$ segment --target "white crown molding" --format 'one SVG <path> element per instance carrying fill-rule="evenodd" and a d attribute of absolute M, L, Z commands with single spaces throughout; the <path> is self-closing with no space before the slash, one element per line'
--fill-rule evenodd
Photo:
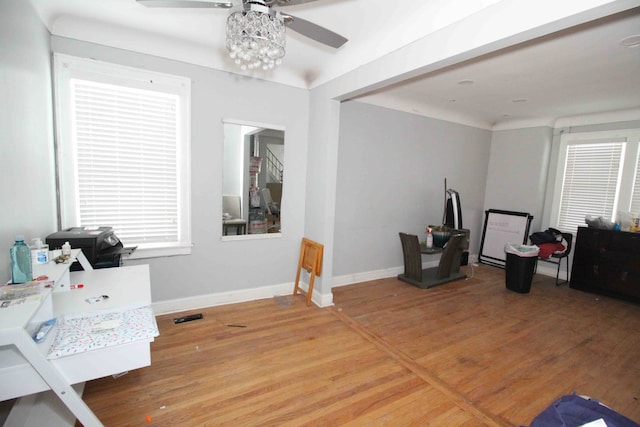
<path fill-rule="evenodd" d="M 491 127 L 491 131 L 511 130 L 537 127 L 548 127 L 553 128 L 555 119 L 548 117 L 544 118 L 524 119 L 508 121 L 497 123 Z"/>
<path fill-rule="evenodd" d="M 408 113 L 430 118 L 486 130 L 491 130 L 491 124 L 483 120 L 451 110 L 442 109 L 421 103 L 414 102 L 385 93 L 369 95 L 354 99 L 354 101 Z"/>
<path fill-rule="evenodd" d="M 634 109 L 624 110 L 603 112 L 584 115 L 558 118 L 555 122 L 554 127 L 559 128 L 579 126 L 608 123 L 640 120 L 640 108 Z"/>
<path fill-rule="evenodd" d="M 242 78 L 254 78 L 261 79 L 259 74 L 253 75 L 247 72 L 239 73 L 235 66 L 228 57 L 226 49 L 213 46 L 204 43 L 200 44 L 159 34 L 155 34 L 126 27 L 117 26 L 98 21 L 66 15 L 57 18 L 53 24 L 51 33 L 54 37 L 62 37 L 159 57 L 236 74 Z M 284 67 L 269 75 L 269 81 L 285 85 L 304 89 L 308 89 L 308 83 L 300 76 Z"/>
<path fill-rule="evenodd" d="M 495 124 L 489 128 L 492 131 L 511 130 L 538 127 L 560 128 L 608 123 L 640 120 L 640 108 L 637 109 L 623 110 L 601 112 L 576 116 L 571 116 L 556 118 L 548 117 L 544 117 L 529 119 L 506 121 Z M 469 123 L 460 123 L 464 125 Z"/>

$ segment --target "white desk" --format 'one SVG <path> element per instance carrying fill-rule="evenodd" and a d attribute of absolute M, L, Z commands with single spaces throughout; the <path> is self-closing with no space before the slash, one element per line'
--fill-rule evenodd
<path fill-rule="evenodd" d="M 150 365 L 150 343 L 153 338 L 86 352 L 57 359 L 47 359 L 47 353 L 57 332 L 53 329 L 43 343 L 35 343 L 32 336 L 41 322 L 70 313 L 88 313 L 106 310 L 115 310 L 136 305 L 140 306 L 151 304 L 149 269 L 147 265 L 133 266 L 70 273 L 71 284 L 83 284 L 83 288 L 50 292 L 38 303 L 28 303 L 0 309 L 0 401 L 51 390 L 84 426 L 103 426 L 72 386 L 85 381 L 128 371 Z M 108 294 L 108 299 L 93 304 L 87 303 L 85 298 Z"/>

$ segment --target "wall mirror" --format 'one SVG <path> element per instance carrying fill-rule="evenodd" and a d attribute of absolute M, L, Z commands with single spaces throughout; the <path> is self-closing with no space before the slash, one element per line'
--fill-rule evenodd
<path fill-rule="evenodd" d="M 224 120 L 223 174 L 222 201 L 222 236 L 267 237 L 280 234 L 282 229 L 281 218 L 283 180 L 284 174 L 284 148 L 285 130 L 275 126 L 228 120 Z"/>

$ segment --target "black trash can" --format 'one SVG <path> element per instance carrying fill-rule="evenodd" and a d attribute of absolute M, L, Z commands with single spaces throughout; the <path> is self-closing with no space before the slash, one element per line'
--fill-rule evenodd
<path fill-rule="evenodd" d="M 530 246 L 512 246 L 508 245 L 505 247 L 506 255 L 506 288 L 519 293 L 529 293 L 537 260 L 538 251 Z"/>

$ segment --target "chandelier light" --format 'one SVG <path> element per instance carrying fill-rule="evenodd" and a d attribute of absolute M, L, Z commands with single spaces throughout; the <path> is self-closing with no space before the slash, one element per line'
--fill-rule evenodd
<path fill-rule="evenodd" d="M 261 68 L 265 70 L 271 69 L 280 64 L 282 58 L 285 54 L 285 27 L 283 18 L 277 13 L 270 11 L 263 1 L 246 2 L 243 10 L 232 13 L 227 19 L 226 32 L 226 46 L 229 51 L 229 55 L 242 70 Z"/>

